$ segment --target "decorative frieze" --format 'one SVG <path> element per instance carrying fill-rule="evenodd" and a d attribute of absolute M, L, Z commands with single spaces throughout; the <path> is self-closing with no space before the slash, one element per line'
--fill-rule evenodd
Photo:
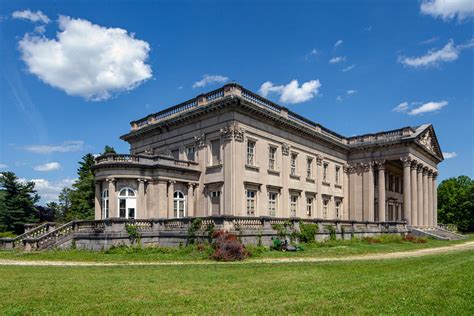
<path fill-rule="evenodd" d="M 244 130 L 240 127 L 239 127 L 237 123 L 234 122 L 225 127 L 220 130 L 222 137 L 223 135 L 224 140 L 232 140 L 234 139 L 241 142 L 244 140 Z"/>
<path fill-rule="evenodd" d="M 419 140 L 422 145 L 431 152 L 435 153 L 435 149 L 433 143 L 433 138 L 429 129 Z"/>

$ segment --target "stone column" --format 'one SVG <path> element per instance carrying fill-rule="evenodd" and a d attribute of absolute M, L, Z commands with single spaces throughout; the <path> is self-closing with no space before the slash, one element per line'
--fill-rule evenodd
<path fill-rule="evenodd" d="M 385 161 L 379 161 L 377 162 L 378 174 L 378 214 L 379 222 L 384 222 L 385 220 L 385 208 L 386 204 L 385 193 Z"/>
<path fill-rule="evenodd" d="M 108 184 L 109 200 L 109 217 L 113 217 L 118 218 L 119 216 L 119 210 L 117 206 L 117 202 L 116 185 L 116 179 L 112 178 L 108 178 L 107 180 Z"/>
<path fill-rule="evenodd" d="M 432 227 L 433 227 L 433 201 L 434 200 L 433 195 L 433 184 L 432 186 L 433 180 L 433 171 L 429 169 L 428 174 L 427 184 L 428 188 L 428 217 L 427 226 Z"/>
<path fill-rule="evenodd" d="M 426 167 L 424 168 L 423 169 L 423 226 L 428 226 L 428 222 L 429 204 L 428 185 L 428 168 Z"/>
<path fill-rule="evenodd" d="M 403 159 L 402 157 L 403 169 L 403 211 L 405 219 L 408 223 L 408 225 L 411 225 L 411 177 L 410 173 L 411 165 L 411 159 L 408 157 L 404 157 Z"/>
<path fill-rule="evenodd" d="M 343 169 L 343 191 L 344 199 L 342 203 L 343 207 L 343 219 L 348 220 L 349 218 L 349 176 L 348 174 L 349 170 L 349 166 L 344 164 Z"/>
<path fill-rule="evenodd" d="M 169 184 L 168 189 L 168 211 L 167 218 L 174 218 L 174 183 L 175 185 L 176 181 L 171 180 L 167 183 Z"/>
<path fill-rule="evenodd" d="M 424 199 L 423 190 L 423 178 L 422 171 L 423 173 L 423 168 L 422 164 L 418 164 L 417 171 L 417 222 L 417 226 L 423 226 L 423 211 L 424 213 L 423 204 L 423 197 Z"/>
<path fill-rule="evenodd" d="M 102 199 L 101 198 L 101 182 L 97 181 L 95 183 L 95 220 L 99 220 L 102 219 L 103 216 L 101 206 Z"/>
<path fill-rule="evenodd" d="M 315 214 L 317 218 L 322 218 L 322 169 L 322 165 L 323 157 L 319 155 L 316 155 L 316 188 L 318 195 L 317 200 L 315 204 Z"/>
<path fill-rule="evenodd" d="M 194 216 L 194 184 L 192 183 L 188 183 L 188 188 L 187 199 L 188 197 L 187 206 L 187 214 L 186 216 L 190 217 Z"/>
<path fill-rule="evenodd" d="M 368 221 L 374 221 L 374 203 L 375 199 L 374 192 L 374 180 L 372 164 L 371 162 L 367 164 L 364 164 L 363 169 L 364 170 L 363 181 L 364 188 L 363 189 L 364 194 L 363 205 L 363 220 Z"/>
<path fill-rule="evenodd" d="M 433 189 L 432 187 L 433 193 L 433 226 L 436 227 L 437 227 L 437 203 L 438 199 L 437 190 L 436 179 L 438 174 L 439 173 L 435 172 L 433 174 L 433 179 L 432 183 Z"/>
<path fill-rule="evenodd" d="M 138 186 L 137 209 L 136 213 L 136 217 L 140 219 L 144 219 L 148 217 L 146 213 L 145 192 L 145 181 L 147 180 L 143 179 L 139 178 L 138 180 L 137 178 Z"/>
<path fill-rule="evenodd" d="M 417 163 L 416 161 L 412 161 L 411 166 L 411 218 L 410 225 L 413 226 L 417 226 L 418 221 L 417 208 L 418 204 L 417 197 Z"/>

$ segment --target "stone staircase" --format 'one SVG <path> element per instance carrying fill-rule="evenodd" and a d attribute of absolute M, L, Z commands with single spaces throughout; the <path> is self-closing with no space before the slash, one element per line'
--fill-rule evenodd
<path fill-rule="evenodd" d="M 440 240 L 458 240 L 467 239 L 467 237 L 461 234 L 457 233 L 438 227 L 421 228 L 419 227 L 410 227 L 410 232 L 415 235 L 425 237 L 429 237 L 434 238 Z"/>
<path fill-rule="evenodd" d="M 0 238 L 0 249 L 25 249 L 25 240 L 37 238 L 41 237 L 54 230 L 55 230 L 56 224 L 51 222 L 47 222 L 29 230 L 25 232 L 25 233 L 14 238 Z"/>

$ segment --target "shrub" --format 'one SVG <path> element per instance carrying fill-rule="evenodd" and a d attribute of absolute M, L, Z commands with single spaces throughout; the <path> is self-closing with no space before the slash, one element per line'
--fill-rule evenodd
<path fill-rule="evenodd" d="M 15 233 L 9 232 L 0 232 L 0 238 L 14 238 L 18 236 L 14 234 Z"/>
<path fill-rule="evenodd" d="M 311 243 L 315 242 L 315 236 L 318 229 L 318 225 L 316 224 L 311 224 L 313 223 L 306 224 L 302 222 L 299 223 L 300 231 L 299 238 L 301 242 L 307 243 Z"/>
<path fill-rule="evenodd" d="M 414 243 L 425 243 L 427 242 L 427 238 L 421 237 L 417 237 L 411 234 L 406 234 L 408 235 L 403 236 L 402 240 Z"/>
<path fill-rule="evenodd" d="M 213 254 L 211 256 L 212 259 L 219 261 L 230 261 L 243 260 L 248 254 L 245 248 L 235 235 L 223 230 L 219 230 L 214 232 L 212 246 L 214 250 Z"/>
<path fill-rule="evenodd" d="M 327 228 L 328 232 L 329 230 L 330 240 L 334 240 L 338 239 L 336 237 L 336 229 L 334 225 L 328 225 Z"/>
<path fill-rule="evenodd" d="M 129 238 L 132 244 L 137 240 L 139 241 L 140 237 L 137 226 L 132 224 L 126 224 L 125 227 L 127 232 L 129 236 Z"/>
<path fill-rule="evenodd" d="M 195 243 L 196 235 L 196 231 L 197 231 L 201 228 L 202 224 L 202 219 L 198 218 L 196 218 L 192 220 L 191 224 L 188 229 L 187 236 L 187 244 L 193 244 Z"/>

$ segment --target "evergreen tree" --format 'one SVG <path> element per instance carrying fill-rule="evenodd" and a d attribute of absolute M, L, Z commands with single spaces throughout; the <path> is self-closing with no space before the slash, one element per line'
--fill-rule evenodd
<path fill-rule="evenodd" d="M 58 198 L 59 200 L 59 213 L 56 218 L 57 221 L 62 222 L 66 221 L 67 218 L 70 213 L 71 203 L 71 195 L 72 189 L 67 187 L 64 187 L 60 193 Z"/>
<path fill-rule="evenodd" d="M 116 152 L 114 148 L 110 146 L 106 145 L 104 148 L 104 150 L 102 154 L 104 155 L 105 154 L 116 154 Z"/>
<path fill-rule="evenodd" d="M 0 205 L 0 231 L 9 231 L 20 235 L 24 230 L 24 224 L 38 222 L 39 217 L 39 213 L 35 205 L 39 200 L 41 198 L 37 195 L 34 182 L 21 182 L 13 172 L 2 172 L 0 175 L 0 190 L 2 191 Z"/>
<path fill-rule="evenodd" d="M 46 208 L 50 210 L 52 219 L 50 221 L 60 222 L 62 217 L 61 206 L 59 203 L 55 202 L 50 202 L 46 204 Z"/>
<path fill-rule="evenodd" d="M 88 154 L 82 157 L 82 161 L 79 162 L 80 166 L 78 169 L 78 180 L 73 184 L 73 188 L 70 194 L 71 205 L 70 210 L 66 216 L 66 220 L 79 219 L 94 219 L 94 205 L 95 191 L 94 176 L 92 172 L 92 167 L 95 162 L 94 156 L 92 154 Z"/>

